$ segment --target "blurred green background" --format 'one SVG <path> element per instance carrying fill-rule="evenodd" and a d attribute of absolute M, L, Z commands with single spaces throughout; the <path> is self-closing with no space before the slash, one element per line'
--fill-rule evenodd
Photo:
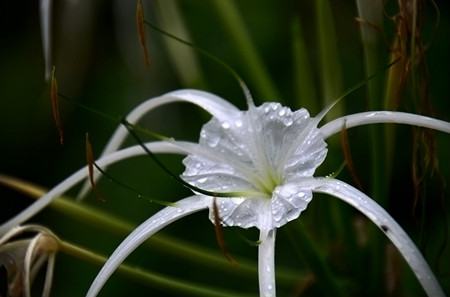
<path fill-rule="evenodd" d="M 387 65 L 393 56 L 401 61 L 364 87 L 348 95 L 332 113 L 331 117 L 374 109 L 393 109 L 430 115 L 450 122 L 450 55 L 449 3 L 445 1 L 387 1 L 377 6 L 378 1 L 233 1 L 229 0 L 147 1 L 144 5 L 146 18 L 166 30 L 193 43 L 219 58 L 238 72 L 249 86 L 257 104 L 267 101 L 279 101 L 293 109 L 304 107 L 313 115 L 346 90 Z M 124 115 L 143 100 L 180 88 L 199 88 L 214 93 L 245 109 L 245 101 L 239 86 L 230 74 L 215 62 L 147 27 L 146 35 L 151 63 L 146 69 L 136 30 L 134 1 L 104 1 L 62 0 L 54 4 L 53 29 L 53 61 L 56 67 L 60 92 L 86 105 L 114 116 Z M 7 174 L 50 188 L 85 164 L 84 133 L 89 132 L 94 151 L 98 156 L 116 125 L 65 101 L 60 102 L 66 143 L 61 147 L 52 118 L 48 86 L 44 79 L 44 64 L 40 34 L 38 1 L 3 1 L 0 5 L 1 38 L 0 55 L 0 173 Z M 386 238 L 363 217 L 348 206 L 329 197 L 317 195 L 300 219 L 280 229 L 277 242 L 276 266 L 292 272 L 293 277 L 278 282 L 278 296 L 425 296 L 410 270 Z M 363 127 L 350 130 L 348 138 L 354 163 L 364 191 L 386 208 L 418 245 L 447 293 L 450 294 L 449 193 L 446 185 L 450 176 L 449 157 L 450 137 L 441 133 L 425 134 L 419 129 L 381 125 L 377 128 Z M 247 274 L 208 267 L 187 257 L 173 256 L 169 250 L 160 250 L 146 246 L 138 249 L 126 262 L 145 269 L 201 284 L 257 295 L 258 289 L 256 273 Z M 50 208 L 31 220 L 46 225 L 62 238 L 106 255 L 110 254 L 123 238 L 114 232 L 67 216 Z M 146 157 L 126 161 L 110 167 L 111 174 L 156 199 L 175 201 L 190 194 L 181 185 L 177 185 Z M 197 108 L 182 103 L 159 108 L 140 123 L 150 129 L 179 139 L 196 141 L 202 124 L 210 117 Z M 102 180 L 98 185 L 108 200 L 99 202 L 93 194 L 88 197 L 85 203 L 137 225 L 162 207 L 143 200 L 107 180 Z M 100 267 L 62 254 L 58 255 L 52 296 L 83 296 Z M 162 232 L 187 242 L 207 247 L 220 257 L 213 226 L 204 211 L 173 224 Z M 138 282 L 116 274 L 102 291 L 101 296 L 183 296 L 185 294 Z M 226 228 L 225 238 L 231 254 L 257 262 L 257 248 L 247 244 L 239 234 L 256 241 L 257 231 Z M 2 221 L 29 205 L 31 198 L 0 186 Z M 316 174 L 323 176 L 335 171 L 345 159 L 338 137 L 330 139 L 328 157 Z M 166 165 L 179 175 L 183 170 L 182 157 L 162 156 Z M 344 169 L 338 178 L 354 184 L 348 170 Z M 416 31 L 410 28 L 416 14 Z"/>

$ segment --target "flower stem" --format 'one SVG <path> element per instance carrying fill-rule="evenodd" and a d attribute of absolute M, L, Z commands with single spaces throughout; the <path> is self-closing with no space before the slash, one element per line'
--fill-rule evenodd
<path fill-rule="evenodd" d="M 247 296 L 252 296 L 250 295 L 237 293 L 220 289 L 216 287 L 209 287 L 180 280 L 152 272 L 142 270 L 128 265 L 123 264 L 119 266 L 118 271 L 124 275 L 133 279 L 141 281 L 146 284 L 149 284 L 168 291 L 183 293 L 183 295 L 206 296 L 220 297 Z M 66 241 L 60 240 L 59 244 L 60 248 L 60 251 L 66 254 L 92 263 L 98 265 L 103 265 L 107 259 L 106 257 Z"/>

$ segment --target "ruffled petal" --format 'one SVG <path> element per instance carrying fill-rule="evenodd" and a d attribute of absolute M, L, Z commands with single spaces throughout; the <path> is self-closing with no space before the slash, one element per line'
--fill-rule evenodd
<path fill-rule="evenodd" d="M 96 277 L 85 297 L 95 297 L 99 292 L 109 278 L 125 259 L 130 254 L 140 245 L 154 234 L 166 226 L 183 217 L 207 208 L 212 204 L 212 198 L 203 196 L 192 196 L 178 201 L 174 207 L 167 207 L 157 213 L 148 219 L 127 236 L 108 259 Z"/>

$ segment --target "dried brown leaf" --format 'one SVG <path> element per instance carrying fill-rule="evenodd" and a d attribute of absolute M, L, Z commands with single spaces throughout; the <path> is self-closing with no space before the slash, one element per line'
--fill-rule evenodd
<path fill-rule="evenodd" d="M 53 67 L 52 71 L 50 89 L 50 95 L 52 111 L 53 118 L 55 122 L 55 124 L 59 134 L 59 141 L 61 145 L 64 144 L 64 133 L 60 115 L 59 106 L 58 86 L 57 81 L 55 75 L 55 67 Z"/>
<path fill-rule="evenodd" d="M 144 57 L 145 65 L 148 67 L 150 64 L 150 60 L 148 52 L 148 48 L 147 48 L 145 31 L 144 22 L 144 15 L 142 2 L 143 1 L 139 0 L 137 2 L 136 15 L 136 19 L 137 31 L 139 39 L 139 42 L 144 53 Z"/>

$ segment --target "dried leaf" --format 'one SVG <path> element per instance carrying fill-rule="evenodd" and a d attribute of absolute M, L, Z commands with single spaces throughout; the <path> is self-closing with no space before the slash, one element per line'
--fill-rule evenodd
<path fill-rule="evenodd" d="M 60 116 L 59 107 L 58 92 L 58 88 L 57 81 L 55 75 L 55 67 L 53 67 L 52 72 L 50 90 L 50 96 L 51 102 L 52 112 L 56 127 L 58 131 L 59 135 L 59 140 L 61 145 L 64 144 L 64 133 Z"/>
<path fill-rule="evenodd" d="M 144 26 L 144 15 L 142 2 L 143 1 L 139 0 L 137 2 L 136 17 L 137 33 L 138 31 L 139 42 L 144 53 L 144 57 L 145 65 L 148 67 L 150 63 L 150 60 L 146 43 L 145 31 Z"/>
<path fill-rule="evenodd" d="M 218 244 L 221 250 L 224 255 L 232 264 L 237 265 L 237 262 L 231 255 L 228 251 L 226 246 L 225 243 L 223 232 L 222 222 L 221 221 L 217 204 L 217 198 L 213 198 L 213 206 L 214 222 L 216 238 Z"/>
<path fill-rule="evenodd" d="M 94 176 L 94 172 L 95 160 L 93 152 L 92 145 L 89 138 L 89 134 L 87 132 L 86 135 L 86 160 L 88 168 L 89 176 L 89 180 L 92 188 L 97 197 L 98 200 L 103 202 L 106 201 L 103 196 L 97 188 L 96 185 Z"/>
<path fill-rule="evenodd" d="M 362 184 L 359 178 L 353 163 L 348 137 L 348 133 L 344 123 L 344 125 L 340 134 L 340 139 L 345 161 L 350 174 L 358 189 L 363 190 Z"/>

